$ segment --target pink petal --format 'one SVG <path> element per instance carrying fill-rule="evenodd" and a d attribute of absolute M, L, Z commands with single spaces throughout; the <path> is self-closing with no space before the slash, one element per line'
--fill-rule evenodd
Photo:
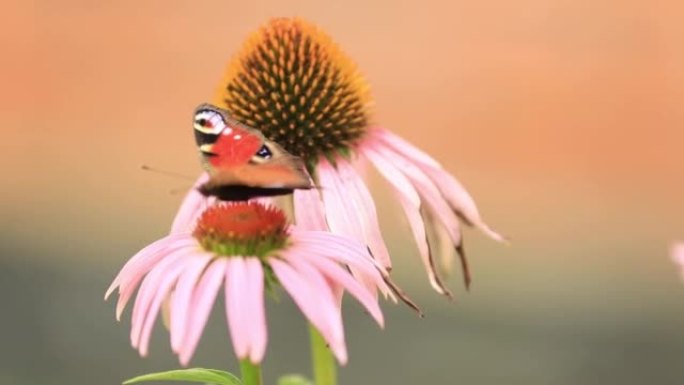
<path fill-rule="evenodd" d="M 265 355 L 267 343 L 267 328 L 264 299 L 264 275 L 261 261 L 257 258 L 248 258 L 245 262 L 245 267 L 248 286 L 249 290 L 245 293 L 245 297 L 248 307 L 250 342 L 249 356 L 252 363 L 260 363 Z"/>
<path fill-rule="evenodd" d="M 166 274 L 175 266 L 176 262 L 185 258 L 189 252 L 187 249 L 178 249 L 168 255 L 156 265 L 144 279 L 134 303 L 131 320 L 131 330 L 130 337 L 132 346 L 138 348 L 140 343 L 140 339 L 144 323 L 150 313 L 154 312 L 156 317 L 156 312 L 152 307 L 153 301 L 160 288 L 160 284 L 163 280 Z"/>
<path fill-rule="evenodd" d="M 349 236 L 362 242 L 369 246 L 375 258 L 385 267 L 389 269 L 391 265 L 389 254 L 381 234 L 377 219 L 377 215 L 374 203 L 369 191 L 352 166 L 343 157 L 336 160 L 337 170 L 324 158 L 320 159 L 318 167 L 318 173 L 319 181 L 323 190 L 323 200 L 327 215 L 327 222 L 332 232 Z"/>
<path fill-rule="evenodd" d="M 222 282 L 224 281 L 225 272 L 227 263 L 225 258 L 218 258 L 211 263 L 201 278 L 192 296 L 192 302 L 189 310 L 191 315 L 188 324 L 186 336 L 179 354 L 179 360 L 183 366 L 187 365 L 195 350 L 202 332 L 205 326 Z"/>
<path fill-rule="evenodd" d="M 343 333 L 340 309 L 336 304 L 335 298 L 330 287 L 325 283 L 325 279 L 314 269 L 304 269 L 306 273 L 296 270 L 289 264 L 274 258 L 270 258 L 269 263 L 282 286 L 286 289 L 302 312 L 319 331 L 328 344 L 340 363 L 344 364 L 347 360 L 347 356 Z"/>
<path fill-rule="evenodd" d="M 440 192 L 431 180 L 418 168 L 406 159 L 382 147 L 369 144 L 367 151 L 387 160 L 389 164 L 394 164 L 411 182 L 418 192 L 426 206 L 426 215 L 433 216 L 438 220 L 449 235 L 453 243 L 457 248 L 461 248 L 462 238 L 458 219 Z M 449 291 L 438 274 L 426 236 L 424 222 L 421 215 L 407 207 L 408 202 L 402 202 L 406 214 L 417 242 L 420 248 L 421 256 L 432 286 L 439 293 L 451 296 Z M 466 286 L 470 279 L 466 278 Z"/>
<path fill-rule="evenodd" d="M 395 191 L 402 195 L 410 204 L 416 207 L 420 207 L 421 202 L 420 197 L 411 183 L 396 166 L 374 151 L 371 146 L 364 145 L 359 148 L 362 155 L 369 160 L 383 177 L 393 186 Z"/>
<path fill-rule="evenodd" d="M 349 266 L 355 277 L 363 277 L 362 281 L 370 286 L 376 286 L 386 297 L 390 297 L 396 301 L 391 291 L 384 282 L 377 285 L 371 283 L 387 274 L 385 269 L 369 255 L 367 249 L 355 241 L 326 232 L 320 232 L 308 231 L 306 232 L 292 232 L 292 236 L 295 241 L 293 248 L 299 247 L 304 250 L 329 258 L 339 263 Z"/>
<path fill-rule="evenodd" d="M 150 253 L 143 258 L 139 259 L 136 264 L 132 266 L 126 274 L 120 279 L 119 289 L 120 293 L 116 308 L 116 317 L 119 321 L 126 305 L 134 293 L 136 288 L 145 275 L 158 263 L 169 255 L 179 250 L 191 250 L 197 245 L 196 241 L 192 238 L 186 235 L 177 235 L 178 240 L 169 243 L 166 247 L 156 251 L 154 254 Z M 167 236 L 168 239 L 175 236 Z"/>
<path fill-rule="evenodd" d="M 120 286 L 122 280 L 129 280 L 132 272 L 140 270 L 139 266 L 150 259 L 155 257 L 159 258 L 158 253 L 166 248 L 175 241 L 189 237 L 186 235 L 171 235 L 158 240 L 147 246 L 141 250 L 128 260 L 108 288 L 105 295 L 105 301 L 116 288 Z"/>
<path fill-rule="evenodd" d="M 457 211 L 462 218 L 469 224 L 477 227 L 493 239 L 500 241 L 505 241 L 505 238 L 493 230 L 482 220 L 474 200 L 461 183 L 456 180 L 453 175 L 445 171 L 440 164 L 427 154 L 403 139 L 387 130 L 377 128 L 370 131 L 374 132 L 371 137 L 381 141 L 391 149 L 407 159 L 425 173 L 435 184 L 449 203 L 453 210 Z"/>
<path fill-rule="evenodd" d="M 339 186 L 337 171 L 322 157 L 317 169 L 317 174 L 322 193 L 322 197 L 325 209 L 326 217 L 328 225 L 331 231 L 338 234 L 342 234 L 365 243 L 364 237 L 359 226 L 357 226 L 357 220 L 352 212 L 354 208 L 352 204 L 348 203 L 345 199 L 346 191 L 343 187 Z"/>
<path fill-rule="evenodd" d="M 432 253 L 440 256 L 440 262 L 443 272 L 451 272 L 454 267 L 454 259 L 456 252 L 450 236 L 446 230 L 430 211 L 426 209 L 423 219 L 426 230 L 428 233 L 428 238 L 431 239 L 431 251 Z"/>
<path fill-rule="evenodd" d="M 673 244 L 671 247 L 670 253 L 672 258 L 674 262 L 680 265 L 680 267 L 684 268 L 684 242 L 680 242 Z M 684 277 L 684 269 L 682 273 Z"/>
<path fill-rule="evenodd" d="M 300 229 L 307 230 L 315 230 L 328 231 L 328 226 L 325 217 L 325 212 L 318 189 L 313 188 L 308 190 L 295 190 L 293 194 L 295 222 Z"/>
<path fill-rule="evenodd" d="M 213 256 L 209 253 L 197 254 L 188 265 L 179 278 L 172 297 L 170 321 L 170 329 L 172 350 L 176 353 L 180 352 L 184 340 L 187 333 L 187 326 L 191 314 L 189 311 L 191 304 L 192 294 L 199 279 L 206 266 L 211 260 Z"/>
<path fill-rule="evenodd" d="M 418 148 L 409 142 L 385 129 L 376 127 L 368 131 L 367 140 L 375 142 L 381 141 L 394 150 L 415 161 L 434 168 L 440 168 L 441 166 L 433 157 Z"/>
<path fill-rule="evenodd" d="M 152 329 L 156 320 L 158 313 L 163 301 L 167 298 L 172 287 L 176 282 L 178 277 L 186 266 L 196 256 L 192 255 L 185 255 L 172 265 L 163 273 L 154 297 L 149 305 L 148 314 L 147 314 L 142 327 L 139 343 L 139 352 L 142 357 L 146 356 L 148 352 L 149 343 Z"/>
<path fill-rule="evenodd" d="M 322 255 L 318 255 L 314 253 L 310 253 L 304 250 L 294 250 L 284 253 L 285 258 L 289 261 L 300 260 L 305 260 L 310 264 L 314 266 L 327 277 L 329 281 L 342 286 L 364 306 L 380 326 L 384 325 L 383 315 L 374 294 L 369 291 L 356 280 L 351 275 L 346 269 Z M 382 278 L 378 274 L 375 284 L 378 285 L 382 282 Z"/>
<path fill-rule="evenodd" d="M 206 173 L 202 173 L 193 186 L 188 192 L 182 201 L 181 206 L 172 223 L 171 233 L 184 233 L 191 232 L 195 225 L 195 223 L 201 213 L 214 202 L 214 198 L 207 198 L 196 189 L 201 185 L 207 182 L 210 176 Z"/>
<path fill-rule="evenodd" d="M 344 341 L 343 327 L 341 320 L 341 309 L 337 301 L 337 298 L 322 272 L 317 269 L 304 258 L 296 258 L 304 253 L 283 253 L 280 257 L 284 258 L 290 266 L 294 268 L 308 283 L 317 289 L 314 290 L 308 294 L 318 294 L 319 299 L 323 306 L 331 305 L 333 312 L 321 312 L 326 318 L 333 341 Z"/>
<path fill-rule="evenodd" d="M 377 169 L 394 188 L 396 194 L 408 221 L 422 261 L 432 287 L 440 294 L 448 294 L 449 292 L 436 272 L 436 270 L 425 229 L 425 225 L 420 211 L 421 201 L 419 196 L 412 184 L 393 163 L 388 161 L 381 155 L 377 153 L 369 146 L 363 146 L 361 150 L 363 155 L 373 163 Z"/>
<path fill-rule="evenodd" d="M 249 351 L 250 339 L 249 327 L 250 328 L 248 305 L 246 295 L 249 283 L 244 259 L 240 257 L 228 258 L 226 273 L 225 300 L 226 302 L 226 314 L 230 334 L 236 356 L 241 360 L 247 357 Z"/>
<path fill-rule="evenodd" d="M 460 226 L 456 217 L 446 201 L 432 181 L 418 168 L 412 163 L 406 159 L 384 148 L 377 146 L 371 146 L 374 151 L 391 163 L 395 164 L 411 182 L 420 195 L 422 200 L 427 206 L 442 223 L 450 235 L 455 245 L 460 245 L 461 241 Z"/>

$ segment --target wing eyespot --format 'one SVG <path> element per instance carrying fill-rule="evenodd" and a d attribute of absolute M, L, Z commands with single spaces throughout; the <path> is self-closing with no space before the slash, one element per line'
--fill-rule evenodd
<path fill-rule="evenodd" d="M 259 164 L 264 163 L 269 160 L 273 157 L 273 153 L 269 147 L 265 144 L 252 156 L 252 157 L 250 161 L 253 163 Z"/>

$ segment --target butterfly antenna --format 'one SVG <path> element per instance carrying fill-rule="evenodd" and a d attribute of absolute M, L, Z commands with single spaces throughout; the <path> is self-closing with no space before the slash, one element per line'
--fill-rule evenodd
<path fill-rule="evenodd" d="M 148 166 L 144 164 L 140 166 L 143 171 L 148 171 L 164 175 L 171 177 L 179 178 L 193 181 L 197 179 L 190 176 L 184 174 L 178 173 L 172 171 L 164 170 Z"/>

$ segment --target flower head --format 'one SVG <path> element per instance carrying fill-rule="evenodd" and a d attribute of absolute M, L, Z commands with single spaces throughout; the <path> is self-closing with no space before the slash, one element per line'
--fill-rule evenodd
<path fill-rule="evenodd" d="M 261 129 L 265 136 L 281 145 L 289 152 L 306 160 L 314 160 L 322 155 L 346 150 L 360 139 L 368 126 L 370 99 L 369 86 L 360 74 L 355 65 L 337 46 L 327 34 L 314 25 L 301 19 L 280 18 L 272 20 L 263 26 L 250 37 L 230 63 L 214 102 L 230 111 L 236 118 L 253 127 Z"/>
<path fill-rule="evenodd" d="M 228 325 L 236 356 L 257 363 L 262 360 L 266 350 L 267 336 L 264 303 L 265 287 L 281 286 L 288 292 L 302 312 L 321 333 L 340 362 L 345 363 L 347 359 L 340 305 L 340 288 L 345 289 L 361 303 L 382 327 L 383 319 L 374 290 L 359 283 L 344 266 L 352 267 L 366 284 L 373 283 L 373 288 L 392 296 L 379 267 L 368 254 L 364 246 L 351 240 L 322 231 L 304 231 L 287 225 L 282 211 L 256 202 L 217 204 L 202 213 L 193 232 L 177 232 L 161 239 L 144 248 L 127 262 L 109 288 L 105 298 L 118 288 L 119 296 L 116 313 L 118 320 L 137 287 L 140 287 L 132 310 L 131 343 L 143 356 L 147 354 L 152 329 L 163 302 L 169 305 L 171 345 L 183 365 L 188 363 L 194 352 L 220 288 L 224 286 Z"/>
<path fill-rule="evenodd" d="M 369 124 L 369 89 L 353 64 L 321 29 L 299 19 L 275 19 L 266 24 L 249 39 L 228 67 L 215 102 L 249 124 L 262 130 L 265 136 L 280 143 L 289 151 L 304 158 L 319 189 L 294 190 L 294 213 L 298 225 L 319 230 L 326 230 L 353 238 L 367 245 L 375 258 L 388 272 L 391 268 L 391 260 L 380 230 L 374 201 L 361 176 L 363 164 L 371 163 L 390 185 L 402 207 L 430 282 L 434 289 L 447 296 L 452 295 L 440 276 L 435 254 L 441 257 L 443 266 L 452 266 L 455 255 L 460 258 L 466 289 L 470 284 L 471 278 L 463 246 L 462 225 L 476 227 L 495 240 L 505 240 L 484 222 L 473 199 L 460 182 L 429 155 L 386 129 Z M 184 202 L 174 225 L 184 223 L 198 202 L 196 195 Z M 430 129 L 416 124 L 416 130 Z"/>

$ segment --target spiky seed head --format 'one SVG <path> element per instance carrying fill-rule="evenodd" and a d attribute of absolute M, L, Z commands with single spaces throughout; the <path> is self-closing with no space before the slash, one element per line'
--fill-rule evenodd
<path fill-rule="evenodd" d="M 239 120 L 262 131 L 266 137 L 279 143 L 289 152 L 302 158 L 310 164 L 315 163 L 319 156 L 340 152 L 345 153 L 364 133 L 369 121 L 370 89 L 355 65 L 340 49 L 327 34 L 314 25 L 298 18 L 278 18 L 272 20 L 251 35 L 238 53 L 229 64 L 215 99 L 214 103 L 227 109 Z"/>

